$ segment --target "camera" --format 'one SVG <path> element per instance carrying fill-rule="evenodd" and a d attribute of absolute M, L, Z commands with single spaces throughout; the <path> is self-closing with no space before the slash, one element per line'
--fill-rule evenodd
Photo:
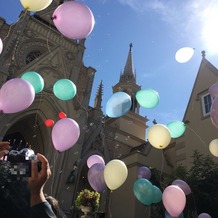
<path fill-rule="evenodd" d="M 12 147 L 7 156 L 7 161 L 9 161 L 11 165 L 11 169 L 10 170 L 12 175 L 19 177 L 31 177 L 31 162 L 33 161 L 37 161 L 38 169 L 39 172 L 41 169 L 41 162 L 38 161 L 37 157 L 34 152 L 31 148 L 24 148 L 20 150 L 16 150 Z"/>

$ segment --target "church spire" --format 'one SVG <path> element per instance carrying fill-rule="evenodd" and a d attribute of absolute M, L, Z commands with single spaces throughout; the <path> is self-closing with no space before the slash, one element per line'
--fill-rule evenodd
<path fill-rule="evenodd" d="M 94 104 L 94 108 L 101 110 L 102 110 L 102 101 L 103 91 L 103 87 L 102 80 L 99 86 L 95 97 Z"/>
<path fill-rule="evenodd" d="M 136 81 L 133 65 L 132 50 L 132 48 L 133 46 L 131 42 L 129 46 L 129 51 L 127 59 L 124 70 L 120 77 L 120 82 L 129 82 L 136 83 Z"/>
<path fill-rule="evenodd" d="M 138 91 L 142 88 L 137 84 L 136 83 L 136 79 L 135 74 L 133 69 L 132 50 L 133 45 L 130 42 L 129 49 L 129 50 L 125 67 L 124 66 L 124 70 L 120 75 L 120 79 L 118 83 L 114 86 L 113 87 L 113 93 L 121 91 L 125 92 L 130 95 L 130 96 L 132 100 L 132 104 L 131 111 L 137 114 L 139 114 L 139 110 L 140 106 L 137 101 L 135 96 L 137 91 Z"/>

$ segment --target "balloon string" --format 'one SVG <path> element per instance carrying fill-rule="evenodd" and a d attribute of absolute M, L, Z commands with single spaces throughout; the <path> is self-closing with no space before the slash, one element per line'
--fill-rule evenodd
<path fill-rule="evenodd" d="M 24 10 L 25 13 L 20 16 L 18 20 L 14 23 L 10 25 L 9 30 L 7 34 L 3 39 L 2 41 L 4 41 L 9 37 L 12 27 L 19 22 L 21 22 L 25 17 L 28 11 L 26 10 Z"/>
<path fill-rule="evenodd" d="M 79 104 L 82 110 L 83 109 L 86 113 L 86 119 L 88 119 L 88 111 L 87 110 L 82 104 L 79 100 L 79 95 L 76 95 L 76 99 Z"/>
<path fill-rule="evenodd" d="M 46 42 L 47 48 L 52 57 L 53 57 L 53 54 L 50 49 L 49 42 L 49 37 L 51 33 L 51 24 L 49 24 L 49 30 L 47 35 Z"/>
<path fill-rule="evenodd" d="M 53 165 L 49 167 L 54 169 L 52 171 L 51 186 L 50 190 L 52 197 L 53 195 L 53 188 L 55 175 L 56 165 L 57 160 L 58 156 L 58 152 L 56 150 L 55 152 L 53 161 Z"/>
<path fill-rule="evenodd" d="M 105 135 L 104 131 L 105 127 L 104 117 L 102 117 L 101 123 L 103 124 L 102 127 L 102 131 L 101 129 L 100 134 L 102 138 L 103 149 L 104 147 L 105 149 Z"/>
<path fill-rule="evenodd" d="M 162 180 L 161 182 L 162 176 L 164 165 L 164 154 L 162 149 L 162 157 L 161 166 L 160 179 L 160 185 L 163 190 L 164 188 L 162 185 Z"/>
<path fill-rule="evenodd" d="M 35 126 L 37 124 L 38 114 L 38 112 L 40 108 L 41 107 L 43 94 L 41 93 L 40 92 L 40 97 L 38 106 L 36 112 L 37 110 L 35 117 Z"/>
<path fill-rule="evenodd" d="M 147 216 L 150 217 L 151 211 L 151 206 L 145 206 L 145 216 L 149 215 Z"/>
<path fill-rule="evenodd" d="M 198 135 L 198 137 L 205 147 L 207 147 L 207 145 L 200 136 L 200 135 L 197 134 L 192 128 L 187 125 L 188 129 L 190 129 L 197 137 Z"/>
<path fill-rule="evenodd" d="M 193 199 L 195 211 L 197 215 L 197 208 L 194 194 L 193 193 L 192 191 L 191 195 Z"/>
<path fill-rule="evenodd" d="M 111 189 L 108 197 L 109 199 L 108 205 L 109 213 L 109 217 L 112 218 L 111 207 L 111 199 L 112 191 Z"/>

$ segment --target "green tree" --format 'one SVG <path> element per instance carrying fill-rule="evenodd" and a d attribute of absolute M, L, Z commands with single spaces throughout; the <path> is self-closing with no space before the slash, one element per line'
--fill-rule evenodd
<path fill-rule="evenodd" d="M 167 186 L 171 185 L 174 180 L 179 179 L 183 180 L 191 187 L 192 193 L 186 196 L 186 205 L 184 211 L 183 210 L 184 217 L 189 218 L 197 218 L 199 213 L 207 213 L 211 215 L 211 217 L 218 217 L 218 206 L 217 208 L 218 202 L 218 164 L 215 163 L 211 157 L 201 154 L 197 151 L 194 151 L 192 158 L 192 166 L 189 171 L 182 165 L 176 166 L 171 175 L 167 175 L 154 169 L 151 170 L 152 172 L 151 182 L 158 187 L 163 191 Z M 165 210 L 164 206 L 163 206 L 162 202 L 155 206 L 160 208 L 158 210 L 161 216 Z"/>
<path fill-rule="evenodd" d="M 207 213 L 211 215 L 213 217 L 218 217 L 218 188 L 217 190 L 218 184 L 218 165 L 214 162 L 212 158 L 199 153 L 198 151 L 194 151 L 192 158 L 193 158 L 192 166 L 188 174 L 188 178 L 187 181 L 192 191 L 192 197 L 194 200 L 194 205 L 190 208 L 188 208 L 188 211 L 196 209 L 198 214 L 203 213 Z"/>

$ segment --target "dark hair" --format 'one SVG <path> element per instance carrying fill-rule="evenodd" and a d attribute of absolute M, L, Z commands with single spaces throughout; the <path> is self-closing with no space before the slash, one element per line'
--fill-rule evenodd
<path fill-rule="evenodd" d="M 45 194 L 45 197 L 47 201 L 48 201 L 52 208 L 52 209 L 56 216 L 60 215 L 59 214 L 59 205 L 58 200 L 51 196 L 49 196 Z"/>
<path fill-rule="evenodd" d="M 27 218 L 29 217 L 30 199 L 30 193 L 28 187 L 28 183 L 27 178 L 18 178 L 10 173 L 10 162 L 8 161 L 0 161 L 0 218 Z"/>

